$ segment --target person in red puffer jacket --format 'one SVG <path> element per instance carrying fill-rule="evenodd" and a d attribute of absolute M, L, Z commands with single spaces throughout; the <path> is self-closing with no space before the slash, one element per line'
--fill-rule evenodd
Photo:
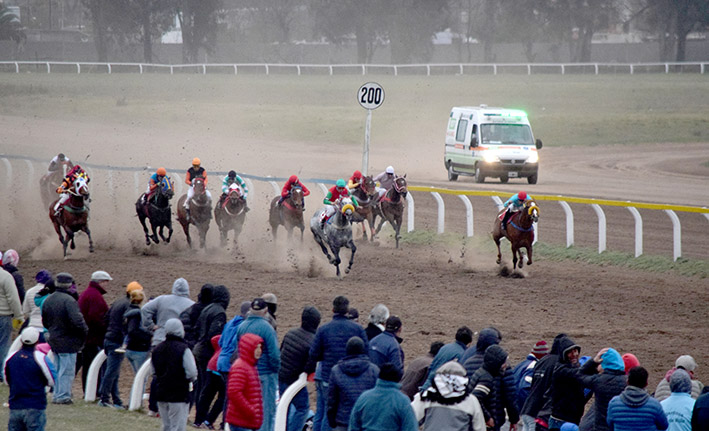
<path fill-rule="evenodd" d="M 263 420 L 263 405 L 260 380 L 256 366 L 256 362 L 261 355 L 263 339 L 257 335 L 250 333 L 246 333 L 240 338 L 238 346 L 239 356 L 230 369 L 227 386 L 227 393 L 228 403 L 226 419 L 231 431 L 250 430 L 255 430 L 261 427 Z"/>

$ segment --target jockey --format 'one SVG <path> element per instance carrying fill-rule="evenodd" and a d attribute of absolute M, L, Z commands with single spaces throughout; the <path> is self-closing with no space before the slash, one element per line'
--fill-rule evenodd
<path fill-rule="evenodd" d="M 378 199 L 381 200 L 388 190 L 391 189 L 394 184 L 395 174 L 393 166 L 388 166 L 385 171 L 377 175 L 374 179 L 375 182 L 379 182 L 380 186 L 376 188 L 379 195 Z"/>
<path fill-rule="evenodd" d="M 166 169 L 163 167 L 159 167 L 156 172 L 152 174 L 149 180 L 148 186 L 142 200 L 144 204 L 150 201 L 150 200 L 159 186 L 160 183 L 166 175 Z"/>
<path fill-rule="evenodd" d="M 354 206 L 358 208 L 358 203 L 355 197 L 351 195 L 346 186 L 344 179 L 338 179 L 335 186 L 331 187 L 323 201 L 326 206 L 326 208 L 320 221 L 321 228 L 323 229 L 326 222 L 331 216 L 335 214 L 337 202 L 343 197 L 347 197 L 351 198 Z"/>
<path fill-rule="evenodd" d="M 304 184 L 300 182 L 298 177 L 295 175 L 291 175 L 285 184 L 283 188 L 277 205 L 280 206 L 286 198 L 287 199 L 291 194 L 292 187 L 300 187 L 303 192 L 303 198 L 302 207 L 304 212 L 305 206 L 304 201 L 304 197 L 309 195 L 311 193 Z"/>
<path fill-rule="evenodd" d="M 237 183 L 242 190 L 242 198 L 246 204 L 246 200 L 248 193 L 248 189 L 244 181 L 234 170 L 230 170 L 224 178 L 222 182 L 222 194 L 220 198 L 220 202 L 224 202 L 224 200 L 227 196 L 228 190 L 230 185 Z M 247 205 L 244 210 L 246 213 L 250 210 Z"/>
<path fill-rule="evenodd" d="M 353 174 L 349 180 L 347 185 L 348 189 L 353 190 L 360 186 L 363 180 L 363 175 L 359 170 L 355 170 Z"/>
<path fill-rule="evenodd" d="M 503 205 L 506 209 L 505 214 L 501 223 L 501 228 L 503 231 L 506 230 L 506 226 L 512 214 L 519 211 L 523 208 L 526 201 L 531 200 L 531 197 L 526 194 L 528 193 L 521 191 L 509 198 Z"/>
<path fill-rule="evenodd" d="M 185 182 L 189 187 L 187 194 L 187 198 L 184 203 L 183 206 L 188 215 L 189 213 L 189 205 L 194 195 L 194 187 L 193 183 L 194 179 L 200 177 L 204 179 L 205 188 L 205 192 L 207 196 L 211 202 L 211 195 L 209 191 L 206 187 L 208 179 L 206 170 L 201 166 L 201 162 L 199 158 L 195 157 L 192 162 L 192 166 L 187 172 L 185 178 Z"/>
<path fill-rule="evenodd" d="M 61 195 L 54 207 L 54 215 L 59 217 L 59 213 L 62 206 L 70 197 L 69 191 L 73 185 L 74 181 L 80 176 L 83 176 L 86 180 L 87 184 L 90 180 L 89 177 L 83 169 L 78 165 L 75 165 L 67 174 L 63 180 L 62 184 L 57 188 L 56 193 Z"/>
<path fill-rule="evenodd" d="M 73 163 L 71 162 L 69 158 L 62 153 L 60 153 L 52 159 L 48 167 L 47 175 L 59 170 L 62 164 L 66 164 L 70 169 L 74 167 Z"/>

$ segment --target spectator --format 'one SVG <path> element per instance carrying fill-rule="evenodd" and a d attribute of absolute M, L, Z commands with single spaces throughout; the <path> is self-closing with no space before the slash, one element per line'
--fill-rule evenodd
<path fill-rule="evenodd" d="M 466 369 L 467 375 L 471 376 L 476 370 L 482 366 L 484 359 L 484 355 L 487 348 L 492 345 L 499 344 L 502 339 L 502 335 L 499 330 L 493 327 L 488 327 L 480 331 L 475 347 L 469 347 L 462 356 L 459 361 Z"/>
<path fill-rule="evenodd" d="M 22 303 L 22 311 L 25 319 L 29 319 L 28 326 L 37 328 L 40 334 L 39 343 L 45 342 L 44 335 L 44 328 L 41 317 L 41 309 L 35 304 L 35 297 L 39 291 L 43 289 L 47 283 L 52 279 L 51 273 L 45 269 L 41 269 L 35 276 L 36 285 L 28 290 L 26 292 L 24 300 Z"/>
<path fill-rule="evenodd" d="M 316 378 L 317 406 L 313 427 L 314 431 L 329 431 L 329 425 L 325 415 L 327 403 L 329 382 L 331 369 L 338 361 L 346 356 L 346 343 L 352 337 L 357 336 L 364 340 L 367 336 L 364 329 L 360 325 L 346 318 L 349 307 L 349 300 L 343 296 L 338 296 L 333 301 L 333 317 L 331 321 L 319 327 L 309 353 L 309 357 L 305 370 L 309 375 L 315 371 L 317 362 L 321 362 L 319 379 Z M 365 346 L 367 349 L 369 343 L 365 342 Z"/>
<path fill-rule="evenodd" d="M 279 372 L 279 389 L 281 396 L 289 386 L 297 380 L 304 371 L 308 358 L 309 351 L 314 339 L 316 331 L 321 321 L 321 315 L 315 307 L 309 306 L 303 309 L 301 316 L 301 327 L 290 330 L 284 337 L 281 344 L 281 366 Z M 309 398 L 306 386 L 292 398 L 291 408 L 294 412 L 289 418 L 287 425 L 287 431 L 302 431 L 309 409 Z"/>
<path fill-rule="evenodd" d="M 568 336 L 560 341 L 560 353 L 558 362 L 554 369 L 550 391 L 551 397 L 551 415 L 548 422 L 550 431 L 559 430 L 563 423 L 568 422 L 578 425 L 583 414 L 586 401 L 582 384 L 577 378 L 581 348 L 572 341 Z"/>
<path fill-rule="evenodd" d="M 151 361 L 154 377 L 154 391 L 164 431 L 185 431 L 189 408 L 189 395 L 191 383 L 195 381 L 197 376 L 196 364 L 192 353 L 184 340 L 184 330 L 181 321 L 176 318 L 170 318 L 164 323 L 165 339 L 155 347 L 152 353 Z"/>
<path fill-rule="evenodd" d="M 190 348 L 191 350 L 195 346 L 198 336 L 198 320 L 201 313 L 208 305 L 212 303 L 213 290 L 214 286 L 208 283 L 203 285 L 198 296 L 198 301 L 189 306 L 188 308 L 180 313 L 179 317 L 182 322 L 185 329 L 185 340 Z"/>
<path fill-rule="evenodd" d="M 515 387 L 515 405 L 520 412 L 528 396 L 531 385 L 535 367 L 538 361 L 549 353 L 549 345 L 543 340 L 536 342 L 531 351 L 526 358 L 516 365 L 512 371 Z M 521 415 L 521 419 L 523 427 L 523 431 L 534 431 L 535 427 L 535 418 L 527 415 Z"/>
<path fill-rule="evenodd" d="M 4 269 L 0 267 L 0 358 L 6 357 L 11 344 L 11 337 L 13 328 L 22 318 L 22 310 L 18 292 L 13 277 Z M 4 381 L 4 373 L 0 377 Z"/>
<path fill-rule="evenodd" d="M 671 392 L 669 382 L 670 379 L 675 370 L 680 369 L 687 371 L 691 378 L 692 387 L 691 394 L 692 398 L 696 400 L 701 393 L 704 386 L 700 381 L 695 378 L 694 374 L 697 364 L 693 357 L 689 355 L 682 355 L 676 359 L 675 367 L 668 371 L 663 379 L 658 384 L 655 391 L 654 396 L 658 401 L 662 401 L 670 396 Z"/>
<path fill-rule="evenodd" d="M 399 317 L 395 316 L 390 316 L 387 320 L 385 326 L 385 331 L 371 340 L 369 344 L 369 355 L 372 362 L 379 367 L 385 363 L 393 363 L 399 370 L 403 375 L 404 367 L 404 353 L 400 344 L 403 340 L 400 337 L 402 329 L 402 323 Z"/>
<path fill-rule="evenodd" d="M 431 386 L 420 394 L 416 394 L 412 405 L 416 418 L 420 423 L 423 419 L 423 431 L 486 431 L 484 415 L 478 400 L 472 393 L 472 389 L 468 384 L 469 380 L 466 376 L 466 372 L 463 366 L 455 359 L 444 364 L 436 370 Z"/>
<path fill-rule="evenodd" d="M 79 297 L 78 304 L 85 321 L 88 327 L 88 334 L 85 345 L 81 353 L 81 362 L 78 367 L 82 369 L 81 379 L 84 392 L 86 392 L 86 381 L 90 365 L 97 354 L 102 350 L 107 326 L 106 315 L 109 308 L 103 297 L 106 293 L 107 286 L 112 279 L 110 275 L 104 271 L 95 271 L 92 275 L 89 284 Z M 110 357 L 109 353 L 114 353 L 107 351 L 107 364 L 110 364 Z"/>
<path fill-rule="evenodd" d="M 551 347 L 550 354 L 539 360 L 535 367 L 532 382 L 528 396 L 522 408 L 521 414 L 535 418 L 537 424 L 536 429 L 546 429 L 548 425 L 548 420 L 549 410 L 543 411 L 544 407 L 549 401 L 547 393 L 550 386 L 554 368 L 558 360 L 561 339 L 566 337 L 566 334 L 560 333 L 555 337 Z"/>
<path fill-rule="evenodd" d="M 426 390 L 430 385 L 435 375 L 436 370 L 442 365 L 452 360 L 459 361 L 466 350 L 472 342 L 472 337 L 473 333 L 471 329 L 466 326 L 462 326 L 456 331 L 455 340 L 454 342 L 444 345 L 436 355 L 431 363 L 426 381 L 420 390 Z"/>
<path fill-rule="evenodd" d="M 643 367 L 639 366 L 629 369 L 628 378 L 628 384 L 623 392 L 619 395 L 614 397 L 609 404 L 607 415 L 608 424 L 611 431 L 647 431 L 666 430 L 668 426 L 667 418 L 659 402 L 653 398 L 645 391 L 648 381 L 648 373 Z"/>
<path fill-rule="evenodd" d="M 48 332 L 49 338 L 48 342 L 54 354 L 57 372 L 52 403 L 57 404 L 72 404 L 72 384 L 75 374 L 77 353 L 83 348 L 88 332 L 88 328 L 86 324 L 76 301 L 71 295 L 69 290 L 73 283 L 73 277 L 68 273 L 60 273 L 56 275 L 55 291 L 48 296 L 42 306 L 42 315 L 43 323 Z"/>
<path fill-rule="evenodd" d="M 252 301 L 250 314 L 237 330 L 237 343 L 246 334 L 254 334 L 262 338 L 261 353 L 257 363 L 258 376 L 261 384 L 263 407 L 263 422 L 259 430 L 264 431 L 273 431 L 275 423 L 276 398 L 278 373 L 280 366 L 280 352 L 278 348 L 277 336 L 275 331 L 266 318 L 268 311 L 266 302 L 261 298 L 257 298 Z M 238 356 L 239 352 L 237 348 L 233 355 L 234 361 Z"/>
<path fill-rule="evenodd" d="M 220 335 L 215 335 L 211 340 L 212 348 L 214 352 L 206 367 L 205 380 L 196 409 L 195 420 L 193 426 L 197 428 L 215 429 L 214 425 L 219 415 L 223 410 L 226 398 L 226 384 L 224 379 L 221 374 L 217 371 L 217 360 L 220 352 L 219 343 Z M 216 401 L 212 404 L 215 396 L 217 397 Z M 222 421 L 222 428 L 223 430 L 224 421 Z"/>
<path fill-rule="evenodd" d="M 271 293 L 267 293 L 261 296 L 263 300 L 267 303 L 268 313 L 266 317 L 269 323 L 273 326 L 274 330 L 277 330 L 276 312 L 277 310 L 277 298 L 275 294 Z"/>
<path fill-rule="evenodd" d="M 660 403 L 668 420 L 668 431 L 692 431 L 691 421 L 695 400 L 691 398 L 691 393 L 692 387 L 690 375 L 684 369 L 677 369 L 670 378 L 670 383 L 671 395 Z"/>
<path fill-rule="evenodd" d="M 379 368 L 371 362 L 362 339 L 358 337 L 351 337 L 346 344 L 346 356 L 332 368 L 329 382 L 327 412 L 327 417 L 330 428 L 336 431 L 347 431 L 350 415 L 356 401 L 363 392 L 375 386 L 379 372 Z"/>
<path fill-rule="evenodd" d="M 609 403 L 612 398 L 622 393 L 626 385 L 625 365 L 620 354 L 614 349 L 609 348 L 600 350 L 595 357 L 587 361 L 581 368 L 579 378 L 584 387 L 590 389 L 594 396 L 594 401 L 591 407 L 583 416 L 579 425 L 580 431 L 608 431 L 607 412 Z M 602 368 L 599 374 L 598 367 Z"/>
<path fill-rule="evenodd" d="M 20 258 L 18 253 L 13 249 L 8 249 L 3 256 L 2 265 L 3 269 L 12 275 L 13 279 L 14 279 L 20 302 L 21 304 L 24 300 L 25 294 L 24 284 L 24 280 L 18 269 L 19 262 Z"/>
<path fill-rule="evenodd" d="M 31 326 L 24 329 L 20 335 L 22 347 L 4 362 L 4 374 L 10 388 L 10 392 L 8 401 L 10 410 L 8 427 L 8 431 L 22 430 L 43 431 L 46 423 L 46 414 L 47 398 L 45 390 L 46 386 L 54 386 L 53 366 L 43 353 L 34 350 L 38 342 L 40 333 L 37 328 Z"/>
<path fill-rule="evenodd" d="M 385 323 L 389 316 L 390 315 L 389 310 L 384 304 L 376 304 L 370 312 L 368 326 L 364 329 L 367 337 L 367 341 L 371 340 L 378 335 L 382 333 L 385 329 Z"/>
<path fill-rule="evenodd" d="M 140 307 L 145 298 L 144 293 L 142 289 L 135 289 L 130 292 L 130 304 L 124 315 L 125 328 L 126 338 L 125 337 L 126 350 L 125 355 L 129 362 L 134 372 L 137 372 L 147 358 L 151 343 L 152 334 L 143 327 Z"/>
<path fill-rule="evenodd" d="M 263 404 L 261 383 L 256 365 L 262 354 L 264 339 L 253 333 L 245 333 L 239 340 L 238 349 L 241 353 L 230 369 L 227 387 L 228 406 L 226 414 L 226 420 L 231 431 L 252 430 L 262 429 L 263 425 Z M 259 317 L 265 321 L 264 313 Z"/>
<path fill-rule="evenodd" d="M 696 401 L 693 409 L 691 421 L 692 431 L 709 431 L 709 387 L 705 387 L 702 394 Z"/>
<path fill-rule="evenodd" d="M 510 428 L 514 429 L 519 419 L 519 414 L 515 405 L 515 390 L 513 376 L 507 364 L 508 353 L 499 345 L 493 344 L 486 349 L 483 359 L 483 365 L 470 376 L 470 385 L 473 389 L 473 393 L 479 400 L 486 420 L 488 429 L 499 430 L 505 422 L 507 417 L 510 423 Z"/>
<path fill-rule="evenodd" d="M 239 326 L 245 319 L 250 309 L 251 303 L 250 301 L 242 301 L 240 308 L 240 314 L 237 315 L 225 325 L 220 338 L 219 343 L 221 350 L 217 363 L 217 369 L 225 379 L 232 364 L 231 357 L 236 349 L 237 344 L 237 330 Z"/>
<path fill-rule="evenodd" d="M 395 431 L 418 431 L 418 423 L 408 398 L 400 391 L 399 384 L 402 375 L 395 365 L 385 363 L 381 368 L 375 387 L 363 393 L 354 405 L 349 422 L 349 431 L 378 431 L 382 430 Z"/>
<path fill-rule="evenodd" d="M 402 392 L 408 396 L 412 401 L 414 396 L 425 382 L 429 372 L 429 368 L 434 358 L 443 346 L 442 341 L 434 341 L 430 346 L 429 352 L 425 355 L 414 359 L 405 370 L 401 382 Z"/>
<path fill-rule="evenodd" d="M 355 323 L 360 323 L 358 322 L 359 316 L 359 312 L 356 308 L 352 307 L 351 306 L 348 310 L 347 317 L 348 319 L 357 322 Z"/>
<path fill-rule="evenodd" d="M 627 375 L 630 369 L 641 364 L 635 355 L 631 353 L 626 353 L 621 356 L 623 357 L 622 358 L 624 363 L 625 373 Z"/>
<path fill-rule="evenodd" d="M 125 327 L 125 314 L 130 307 L 131 301 L 131 292 L 140 290 L 142 293 L 143 287 L 137 281 L 133 281 L 127 284 L 125 297 L 120 298 L 113 302 L 106 316 L 108 322 L 107 327 L 106 336 L 104 342 L 109 341 L 114 344 L 118 344 L 121 346 L 114 349 L 118 353 L 125 353 L 127 341 Z M 144 299 L 144 295 L 141 297 Z"/>

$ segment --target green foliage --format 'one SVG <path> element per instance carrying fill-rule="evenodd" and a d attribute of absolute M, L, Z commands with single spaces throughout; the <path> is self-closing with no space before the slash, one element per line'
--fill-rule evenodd
<path fill-rule="evenodd" d="M 22 26 L 19 20 L 15 14 L 11 13 L 4 3 L 0 2 L 0 41 L 5 40 L 11 40 L 19 44 L 27 38 L 22 28 Z"/>

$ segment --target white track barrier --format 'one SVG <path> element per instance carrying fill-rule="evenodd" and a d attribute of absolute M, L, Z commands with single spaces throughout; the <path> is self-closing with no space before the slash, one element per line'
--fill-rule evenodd
<path fill-rule="evenodd" d="M 635 222 L 635 256 L 636 258 L 643 254 L 643 224 L 642 219 L 638 211 L 635 207 L 627 207 L 628 211 L 633 215 Z"/>
<path fill-rule="evenodd" d="M 563 201 L 559 201 L 559 203 L 563 209 L 565 213 L 566 219 L 566 247 L 568 248 L 574 245 L 574 222 L 573 213 L 570 207 L 567 202 Z"/>
<path fill-rule="evenodd" d="M 175 179 L 176 180 L 172 183 L 177 185 L 176 186 L 176 193 L 178 197 L 182 195 L 183 191 L 183 182 L 179 174 L 175 173 L 171 174 Z"/>
<path fill-rule="evenodd" d="M 327 196 L 328 190 L 323 183 L 317 183 L 317 185 L 320 189 L 323 194 L 324 197 Z"/>
<path fill-rule="evenodd" d="M 677 261 L 677 259 L 681 257 L 681 226 L 680 221 L 678 217 L 674 211 L 670 210 L 663 210 L 670 218 L 672 222 L 673 226 L 673 261 Z"/>
<path fill-rule="evenodd" d="M 445 206 L 443 200 L 438 192 L 431 192 L 431 194 L 436 201 L 437 205 L 437 233 L 440 234 L 444 233 L 445 227 Z"/>
<path fill-rule="evenodd" d="M 605 214 L 600 205 L 596 204 L 591 204 L 591 206 L 596 213 L 598 218 L 598 252 L 599 254 L 606 250 L 607 225 L 606 220 Z"/>
<path fill-rule="evenodd" d="M 407 232 L 413 232 L 415 224 L 414 223 L 415 220 L 414 217 L 415 208 L 414 199 L 410 192 L 406 194 L 407 206 Z"/>
<path fill-rule="evenodd" d="M 12 166 L 10 162 L 7 158 L 2 158 L 2 161 L 5 166 L 6 172 L 6 189 L 9 191 L 12 185 Z"/>
<path fill-rule="evenodd" d="M 471 203 L 467 196 L 463 195 L 457 195 L 463 203 L 466 209 L 466 237 L 472 237 L 474 233 L 473 220 L 473 208 Z"/>
<path fill-rule="evenodd" d="M 497 196 L 491 196 L 491 198 L 497 207 L 498 209 L 498 211 L 500 211 L 504 208 L 503 201 Z"/>
<path fill-rule="evenodd" d="M 139 175 L 138 171 L 135 171 L 133 175 L 134 185 L 134 194 L 136 195 L 136 199 L 141 194 L 140 190 L 140 186 Z"/>
<path fill-rule="evenodd" d="M 278 185 L 275 181 L 269 181 L 269 183 L 272 187 L 275 195 L 279 195 L 281 193 L 279 193 L 280 191 Z"/>
<path fill-rule="evenodd" d="M 36 183 L 35 182 L 35 177 L 34 168 L 32 162 L 26 159 L 24 160 L 27 166 L 28 180 L 28 184 L 30 188 L 33 188 Z"/>
<path fill-rule="evenodd" d="M 277 406 L 274 431 L 286 431 L 288 412 L 292 399 L 300 392 L 300 390 L 307 386 L 307 376 L 305 373 L 301 373 L 298 379 L 288 387 L 281 396 Z"/>
<path fill-rule="evenodd" d="M 100 369 L 107 357 L 103 348 L 96 356 L 90 365 L 89 370 L 87 376 L 85 392 L 84 401 L 88 402 L 92 402 L 96 401 L 97 388 L 98 382 L 98 377 Z"/>
<path fill-rule="evenodd" d="M 248 178 L 245 178 L 244 181 L 248 188 L 249 192 L 253 196 L 254 191 L 255 193 L 255 188 L 252 181 Z"/>
<path fill-rule="evenodd" d="M 131 388 L 129 404 L 129 411 L 135 411 L 142 408 L 143 396 L 146 381 L 151 371 L 151 360 L 149 357 L 140 367 L 136 374 Z"/>

